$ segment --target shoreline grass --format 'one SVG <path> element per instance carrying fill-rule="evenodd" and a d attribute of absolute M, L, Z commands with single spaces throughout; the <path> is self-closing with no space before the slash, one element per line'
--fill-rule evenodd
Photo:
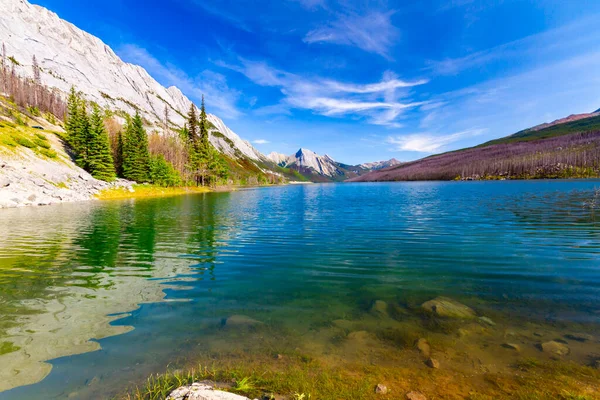
<path fill-rule="evenodd" d="M 103 200 L 132 199 L 145 198 L 166 197 L 175 196 L 198 193 L 206 193 L 214 191 L 205 187 L 165 187 L 150 185 L 138 184 L 140 185 L 132 185 L 133 191 L 130 191 L 129 188 L 121 187 L 106 189 L 99 192 L 94 196 L 96 199 Z"/>

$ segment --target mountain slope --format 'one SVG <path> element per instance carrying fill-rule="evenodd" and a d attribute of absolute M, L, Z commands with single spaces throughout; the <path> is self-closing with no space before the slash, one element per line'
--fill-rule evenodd
<path fill-rule="evenodd" d="M 42 7 L 30 4 L 23 0 L 0 0 L 0 42 L 4 43 L 7 55 L 15 60 L 14 68 L 17 74 L 28 77 L 33 77 L 32 59 L 35 55 L 41 70 L 42 84 L 59 89 L 63 93 L 67 93 L 73 84 L 89 100 L 114 111 L 132 114 L 139 110 L 148 130 L 163 131 L 165 106 L 170 109 L 169 124 L 176 127 L 182 127 L 191 104 L 190 100 L 176 87 L 165 88 L 152 78 L 144 68 L 124 62 L 105 44 L 98 38 L 83 31 L 72 24 L 59 18 L 56 14 Z M 249 161 L 256 164 L 260 170 L 273 167 L 269 159 L 227 127 L 217 116 L 209 114 L 208 119 L 213 126 L 210 141 L 221 152 L 243 164 Z"/>
<path fill-rule="evenodd" d="M 376 171 L 349 180 L 352 181 L 392 181 L 472 179 L 516 179 L 590 177 L 600 176 L 600 115 L 593 113 L 581 118 L 572 116 L 525 130 L 509 136 L 491 141 L 474 147 L 432 156 L 423 159 Z"/>

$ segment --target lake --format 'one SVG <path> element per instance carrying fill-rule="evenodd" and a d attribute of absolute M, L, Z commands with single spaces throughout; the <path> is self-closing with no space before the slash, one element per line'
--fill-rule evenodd
<path fill-rule="evenodd" d="M 152 199 L 77 203 L 45 207 L 0 210 L 0 399 L 104 398 L 117 395 L 149 375 L 209 358 L 214 362 L 243 356 L 272 359 L 295 352 L 326 363 L 374 368 L 394 368 L 431 373 L 412 342 L 426 336 L 440 365 L 438 383 L 456 380 L 454 392 L 500 390 L 484 378 L 491 373 L 518 379 L 514 364 L 523 359 L 592 365 L 600 360 L 600 197 L 596 209 L 591 202 L 600 180 L 572 181 L 438 182 L 300 185 Z M 475 310 L 478 318 L 466 320 L 429 317 L 420 304 L 440 296 L 448 297 Z M 550 340 L 569 348 L 563 355 L 540 347 Z M 429 393 L 441 390 L 427 377 Z M 249 329 L 243 324 L 250 319 L 262 322 Z M 236 330 L 235 319 L 245 331 Z"/>

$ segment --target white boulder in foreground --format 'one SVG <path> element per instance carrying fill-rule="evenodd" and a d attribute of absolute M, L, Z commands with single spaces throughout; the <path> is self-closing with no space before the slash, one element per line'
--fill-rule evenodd
<path fill-rule="evenodd" d="M 248 398 L 235 394 L 214 389 L 212 386 L 202 383 L 193 383 L 192 385 L 180 387 L 176 389 L 168 396 L 166 400 L 249 400 Z"/>

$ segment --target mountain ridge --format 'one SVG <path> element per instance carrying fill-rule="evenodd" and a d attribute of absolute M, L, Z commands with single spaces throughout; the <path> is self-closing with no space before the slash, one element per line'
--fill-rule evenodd
<path fill-rule="evenodd" d="M 56 13 L 41 6 L 31 4 L 24 0 L 0 0 L 0 4 L 9 18 L 0 18 L 0 41 L 5 45 L 7 54 L 16 61 L 14 68 L 19 75 L 31 78 L 33 74 L 32 60 L 35 55 L 40 67 L 42 84 L 57 89 L 65 96 L 73 85 L 90 101 L 112 110 L 133 114 L 139 111 L 144 119 L 149 130 L 162 131 L 164 124 L 163 117 L 165 106 L 172 110 L 168 120 L 169 124 L 181 128 L 185 122 L 185 116 L 193 103 L 177 86 L 163 87 L 141 66 L 125 62 L 107 45 L 99 38 L 82 30 L 71 23 L 60 18 Z M 208 114 L 207 119 L 212 124 L 210 141 L 219 151 L 235 159 L 248 159 L 263 171 L 271 161 L 248 142 L 234 132 L 216 115 Z"/>
<path fill-rule="evenodd" d="M 572 115 L 546 124 L 541 124 L 498 139 L 492 140 L 470 148 L 461 149 L 434 155 L 410 162 L 370 172 L 361 176 L 350 178 L 349 181 L 402 181 L 425 180 L 468 180 L 566 178 L 600 177 L 600 113 L 589 113 Z"/>

